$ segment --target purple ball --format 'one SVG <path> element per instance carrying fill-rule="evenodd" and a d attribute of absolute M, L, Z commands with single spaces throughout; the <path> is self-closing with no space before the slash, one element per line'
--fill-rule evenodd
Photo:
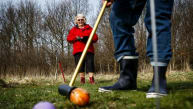
<path fill-rule="evenodd" d="M 35 109 L 55 109 L 55 107 L 52 103 L 44 101 L 42 101 L 38 103 L 32 108 Z"/>

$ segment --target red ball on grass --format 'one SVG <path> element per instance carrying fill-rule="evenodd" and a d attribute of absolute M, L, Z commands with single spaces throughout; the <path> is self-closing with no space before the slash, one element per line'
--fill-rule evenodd
<path fill-rule="evenodd" d="M 75 89 L 71 91 L 70 96 L 70 101 L 75 104 L 79 106 L 84 106 L 88 104 L 90 99 L 90 95 L 89 94 L 85 89 L 79 88 L 75 88 Z"/>

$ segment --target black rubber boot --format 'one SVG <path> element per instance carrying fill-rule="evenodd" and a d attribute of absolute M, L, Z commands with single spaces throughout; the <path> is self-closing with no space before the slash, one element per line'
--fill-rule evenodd
<path fill-rule="evenodd" d="M 111 86 L 101 87 L 99 88 L 99 92 L 105 92 L 115 90 L 136 90 L 137 86 L 137 81 L 136 83 L 137 76 L 138 60 L 139 59 L 122 59 L 120 62 L 120 75 L 119 79 L 115 84 Z"/>
<path fill-rule="evenodd" d="M 151 86 L 146 94 L 146 98 L 156 98 L 164 96 L 167 96 L 167 89 L 166 74 L 167 66 L 161 66 L 163 67 L 159 66 L 158 65 L 158 69 L 157 72 L 158 70 L 159 85 L 159 90 L 160 91 L 156 92 L 155 87 L 155 80 L 154 82 L 155 78 L 155 67 L 152 69 L 154 69 L 154 73 Z"/>

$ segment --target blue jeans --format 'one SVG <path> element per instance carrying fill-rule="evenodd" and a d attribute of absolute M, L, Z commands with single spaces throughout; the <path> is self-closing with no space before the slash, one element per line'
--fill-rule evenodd
<path fill-rule="evenodd" d="M 147 41 L 147 55 L 150 59 L 152 64 L 153 64 L 153 56 L 151 31 L 150 6 L 150 1 L 148 0 L 115 0 L 112 9 L 110 16 L 110 22 L 113 34 L 115 50 L 115 58 L 116 58 L 118 62 L 122 57 L 127 56 L 138 56 L 138 54 L 136 51 L 135 43 L 133 34 L 134 32 L 134 26 L 137 22 L 138 21 L 143 9 L 146 3 L 147 5 L 146 10 L 147 8 L 145 19 L 145 24 L 149 34 Z M 158 58 L 158 62 L 161 62 L 160 66 L 164 66 L 168 64 L 172 56 L 171 45 L 171 17 L 173 5 L 173 0 L 155 0 L 155 6 L 156 14 L 155 12 L 157 29 L 156 31 L 157 39 Z"/>

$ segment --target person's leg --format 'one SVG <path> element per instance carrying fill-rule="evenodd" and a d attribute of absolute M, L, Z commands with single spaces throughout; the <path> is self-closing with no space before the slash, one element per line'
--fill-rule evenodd
<path fill-rule="evenodd" d="M 154 74 L 157 73 L 159 77 L 159 92 L 161 93 L 156 94 L 155 91 L 155 85 L 154 83 L 155 77 L 153 77 L 152 84 L 148 92 L 146 97 L 148 98 L 159 97 L 163 95 L 167 95 L 166 83 L 166 79 L 165 75 L 167 68 L 167 66 L 172 56 L 171 45 L 171 19 L 173 4 L 173 0 L 155 0 L 155 8 L 156 26 L 157 45 L 158 63 L 155 63 L 153 59 L 153 49 L 152 38 L 151 25 L 150 6 L 149 0 L 148 0 L 147 5 L 147 11 L 145 19 L 145 23 L 149 34 L 147 41 L 147 56 L 150 57 L 151 65 L 155 68 L 156 65 L 158 68 L 158 70 L 155 70 L 154 69 Z M 153 97 L 152 95 L 153 93 Z M 158 72 L 155 72 L 156 71 Z"/>
<path fill-rule="evenodd" d="M 95 84 L 94 76 L 94 72 L 89 72 L 89 80 L 90 84 Z"/>
<path fill-rule="evenodd" d="M 136 53 L 135 43 L 133 33 L 134 35 L 134 26 L 137 22 L 140 16 L 146 2 L 146 0 L 144 0 L 136 2 L 136 0 L 119 0 L 115 1 L 112 7 L 111 13 L 110 16 L 110 22 L 113 34 L 115 51 L 115 54 L 114 54 L 117 61 L 121 60 L 123 57 L 124 56 L 138 56 L 138 53 Z"/>
<path fill-rule="evenodd" d="M 138 55 L 136 52 L 136 50 L 134 42 L 134 37 L 133 35 L 134 31 L 134 27 L 133 27 L 137 22 L 140 16 L 146 2 L 146 0 L 137 1 L 135 0 L 118 0 L 114 2 L 111 13 L 110 18 L 110 22 L 113 34 L 115 50 L 115 54 L 114 54 L 116 59 L 120 64 L 120 76 L 118 82 L 111 86 L 104 87 L 100 87 L 99 89 L 99 93 L 100 92 L 115 90 L 121 90 L 136 89 L 137 85 L 136 84 L 138 61 Z"/>
<path fill-rule="evenodd" d="M 155 98 L 165 96 L 167 96 L 167 85 L 166 76 L 167 66 L 157 66 L 157 71 L 159 83 L 159 93 L 156 92 L 155 87 L 156 89 L 155 82 L 155 77 L 156 69 L 154 65 L 153 68 L 154 73 L 151 86 L 146 94 L 146 98 Z"/>
<path fill-rule="evenodd" d="M 78 73 L 80 74 L 80 83 L 84 84 L 85 82 L 85 73 L 83 72 Z"/>
<path fill-rule="evenodd" d="M 83 60 L 82 66 L 81 66 L 79 71 L 80 79 L 80 83 L 84 84 L 85 82 L 85 72 L 84 74 L 85 70 L 85 60 Z M 78 53 L 74 55 L 75 61 L 75 62 L 76 67 L 80 59 L 82 53 Z"/>
<path fill-rule="evenodd" d="M 95 83 L 94 78 L 94 71 L 95 73 L 94 64 L 94 54 L 93 53 L 89 53 L 88 51 L 86 58 L 85 62 L 86 60 L 86 70 L 89 74 L 89 78 L 90 84 L 94 84 Z"/>

